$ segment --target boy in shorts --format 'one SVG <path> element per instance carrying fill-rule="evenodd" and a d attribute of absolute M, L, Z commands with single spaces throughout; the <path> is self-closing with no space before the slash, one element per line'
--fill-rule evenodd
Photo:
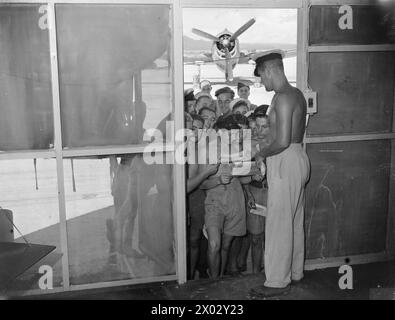
<path fill-rule="evenodd" d="M 246 232 L 245 203 L 242 186 L 238 178 L 232 176 L 232 169 L 230 164 L 220 164 L 217 173 L 211 176 L 201 184 L 200 188 L 206 190 L 205 211 L 205 222 L 208 238 L 208 250 L 207 254 L 209 267 L 209 276 L 212 278 L 222 277 L 227 264 L 228 252 L 234 237 L 243 236 Z M 217 122 L 216 127 L 219 130 L 241 129 L 232 117 Z"/>

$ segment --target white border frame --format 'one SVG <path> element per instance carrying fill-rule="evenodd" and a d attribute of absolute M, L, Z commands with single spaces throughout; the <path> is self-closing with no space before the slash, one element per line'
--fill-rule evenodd
<path fill-rule="evenodd" d="M 297 86 L 304 91 L 308 85 L 308 56 L 310 52 L 378 51 L 395 51 L 395 45 L 374 45 L 362 46 L 358 45 L 342 46 L 308 46 L 308 39 L 309 9 L 310 5 L 339 5 L 343 4 L 358 5 L 371 5 L 375 2 L 371 0 L 351 0 L 347 1 L 335 0 L 270 0 L 266 1 L 254 0 L 152 0 L 148 3 L 141 0 L 0 0 L 0 4 L 48 4 L 51 12 L 56 4 L 167 4 L 171 6 L 173 21 L 173 56 L 174 68 L 173 81 L 175 110 L 174 108 L 175 130 L 183 127 L 183 113 L 178 111 L 183 110 L 183 64 L 182 35 L 182 8 L 249 8 L 298 9 L 297 80 Z M 7 152 L 0 152 L 0 160 L 7 159 L 24 159 L 56 157 L 59 194 L 59 213 L 61 221 L 61 240 L 63 255 L 62 261 L 63 287 L 57 288 L 47 292 L 36 290 L 27 291 L 26 294 L 38 294 L 82 290 L 163 281 L 177 280 L 180 284 L 186 282 L 186 249 L 185 206 L 185 168 L 176 164 L 173 168 L 176 238 L 177 257 L 176 264 L 177 270 L 176 275 L 152 277 L 153 278 L 122 280 L 80 285 L 69 285 L 69 270 L 67 244 L 67 232 L 63 169 L 63 161 L 64 157 L 135 153 L 141 153 L 146 145 L 112 146 L 62 149 L 61 136 L 61 130 L 56 43 L 56 29 L 51 29 L 50 38 L 53 106 L 54 110 L 55 146 L 54 150 L 31 150 Z M 325 142 L 395 139 L 395 133 L 373 134 L 312 137 L 306 137 L 306 143 L 327 143 Z M 337 265 L 343 261 L 343 256 L 327 259 L 306 260 L 306 270 Z M 385 260 L 389 257 L 388 252 L 376 254 L 370 254 L 356 256 L 356 260 L 362 263 Z M 177 145 L 165 145 L 163 151 L 174 152 Z M 50 19 L 55 23 L 55 15 Z"/>
<path fill-rule="evenodd" d="M 55 147 L 57 173 L 58 195 L 59 218 L 61 250 L 62 254 L 62 260 L 63 288 L 67 290 L 70 286 L 69 261 L 68 250 L 67 227 L 66 205 L 64 181 L 64 174 L 62 146 L 61 112 L 60 107 L 59 75 L 58 64 L 57 42 L 56 25 L 55 7 L 53 3 L 49 3 L 48 6 L 48 18 L 49 26 L 48 30 L 49 34 L 51 67 L 51 82 L 54 123 Z"/>
<path fill-rule="evenodd" d="M 176 230 L 177 275 L 179 284 L 184 284 L 187 280 L 187 259 L 186 206 L 185 166 L 177 163 L 173 165 L 174 178 L 173 180 L 174 186 L 174 200 L 173 205 L 176 210 L 175 218 Z M 174 132 L 180 132 L 184 127 L 184 118 L 183 99 L 184 95 L 183 46 L 183 20 L 181 0 L 175 0 L 173 6 L 173 43 L 174 79 L 173 77 L 174 89 L 174 98 L 177 106 L 182 106 L 182 108 L 176 108 L 174 116 L 175 124 Z M 176 142 L 176 150 L 183 142 Z M 176 138 L 174 134 L 173 138 Z"/>
<path fill-rule="evenodd" d="M 182 0 L 182 7 L 185 8 L 244 8 L 277 9 L 293 9 L 302 8 L 304 0 L 247 0 L 209 0 Z"/>

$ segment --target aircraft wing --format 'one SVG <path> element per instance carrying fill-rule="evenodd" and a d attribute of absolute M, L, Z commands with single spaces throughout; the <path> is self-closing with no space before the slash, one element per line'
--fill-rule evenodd
<path fill-rule="evenodd" d="M 212 53 L 207 51 L 203 52 L 196 52 L 198 53 L 190 52 L 185 52 L 184 55 L 184 64 L 191 64 L 193 65 L 198 62 L 211 63 L 213 63 Z"/>
<path fill-rule="evenodd" d="M 255 50 L 250 52 L 244 53 L 242 52 L 240 53 L 239 64 L 243 64 L 250 63 L 248 62 L 252 59 L 252 55 L 260 53 L 272 51 L 272 50 Z M 281 50 L 285 52 L 285 59 L 289 58 L 296 57 L 297 53 L 297 49 L 291 49 L 287 50 Z"/>

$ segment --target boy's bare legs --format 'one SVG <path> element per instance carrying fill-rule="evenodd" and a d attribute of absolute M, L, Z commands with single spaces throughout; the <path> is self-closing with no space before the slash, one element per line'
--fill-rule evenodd
<path fill-rule="evenodd" d="M 232 242 L 232 241 L 234 238 L 234 236 L 228 235 L 224 233 L 223 233 L 222 237 L 221 256 L 221 270 L 220 275 L 222 278 L 224 274 L 226 269 L 228 258 L 229 253 Z"/>
<path fill-rule="evenodd" d="M 228 266 L 226 270 L 229 274 L 235 273 L 239 271 L 238 264 L 240 252 L 242 244 L 242 237 L 234 237 L 234 238 L 231 245 L 229 253 L 229 261 Z"/>
<path fill-rule="evenodd" d="M 263 255 L 263 243 L 264 233 L 262 233 L 258 235 L 249 234 L 249 236 L 251 240 L 251 246 L 252 266 L 252 271 L 253 273 L 257 273 L 261 272 L 262 259 Z"/>
<path fill-rule="evenodd" d="M 217 227 L 207 227 L 208 241 L 208 248 L 207 253 L 209 269 L 210 273 L 209 276 L 213 279 L 218 278 L 220 269 L 220 264 L 221 234 L 221 230 Z"/>
<path fill-rule="evenodd" d="M 195 228 L 191 226 L 190 231 L 190 276 L 193 281 L 194 277 L 194 276 L 200 252 L 200 247 L 202 231 L 201 229 L 195 227 Z"/>
<path fill-rule="evenodd" d="M 242 237 L 241 236 L 241 241 L 240 250 L 237 261 L 238 270 L 241 272 L 243 272 L 247 270 L 247 263 L 248 253 L 250 248 L 251 240 L 250 234 L 248 234 Z"/>

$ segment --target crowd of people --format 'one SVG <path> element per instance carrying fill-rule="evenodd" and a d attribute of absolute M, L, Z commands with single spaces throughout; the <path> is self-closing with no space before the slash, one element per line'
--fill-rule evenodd
<path fill-rule="evenodd" d="M 229 275 L 239 275 L 247 270 L 248 253 L 251 247 L 251 258 L 252 264 L 249 270 L 255 273 L 261 272 L 263 259 L 264 219 L 262 211 L 256 211 L 257 205 L 262 208 L 266 208 L 267 196 L 267 185 L 262 172 L 244 176 L 233 177 L 230 169 L 231 165 L 222 164 L 190 165 L 188 172 L 188 209 L 189 243 L 189 278 L 194 279 L 210 277 L 214 278 Z M 212 87 L 209 81 L 205 80 L 200 83 L 200 91 L 195 94 L 192 88 L 184 91 L 185 123 L 187 128 L 195 131 L 200 129 L 207 130 L 236 130 L 251 129 L 251 141 L 265 141 L 269 139 L 268 132 L 267 105 L 256 106 L 249 101 L 250 88 L 247 83 L 239 82 L 237 88 L 237 99 L 234 91 L 229 87 L 220 88 L 211 96 Z"/>
<path fill-rule="evenodd" d="M 257 53 L 254 57 L 255 65 L 254 76 L 259 77 L 266 91 L 275 91 L 270 107 L 266 105 L 255 106 L 248 100 L 250 89 L 247 84 L 240 82 L 237 87 L 237 99 L 235 92 L 229 87 L 220 88 L 211 96 L 212 87 L 209 81 L 202 81 L 199 92 L 195 92 L 191 89 L 185 91 L 185 119 L 186 127 L 194 132 L 201 129 L 222 134 L 236 130 L 239 134 L 226 141 L 232 147 L 238 144 L 239 150 L 249 146 L 249 159 L 243 158 L 242 163 L 250 162 L 255 170 L 245 171 L 241 174 L 235 174 L 234 169 L 236 165 L 234 161 L 222 161 L 222 152 L 216 163 L 201 158 L 197 163 L 188 160 L 188 177 L 187 181 L 189 234 L 189 279 L 207 277 L 214 278 L 238 274 L 248 269 L 256 273 L 261 272 L 264 265 L 264 284 L 252 289 L 251 294 L 262 297 L 267 297 L 286 293 L 292 285 L 302 280 L 304 267 L 304 208 L 305 188 L 310 175 L 310 163 L 303 146 L 307 109 L 305 97 L 302 92 L 289 83 L 284 72 L 283 59 L 285 55 L 280 49 L 275 51 Z M 195 143 L 187 149 L 199 151 L 199 143 Z M 247 266 L 247 257 L 251 247 L 251 266 Z M 194 141 L 204 141 L 198 134 Z M 246 140 L 245 130 L 249 133 Z"/>

